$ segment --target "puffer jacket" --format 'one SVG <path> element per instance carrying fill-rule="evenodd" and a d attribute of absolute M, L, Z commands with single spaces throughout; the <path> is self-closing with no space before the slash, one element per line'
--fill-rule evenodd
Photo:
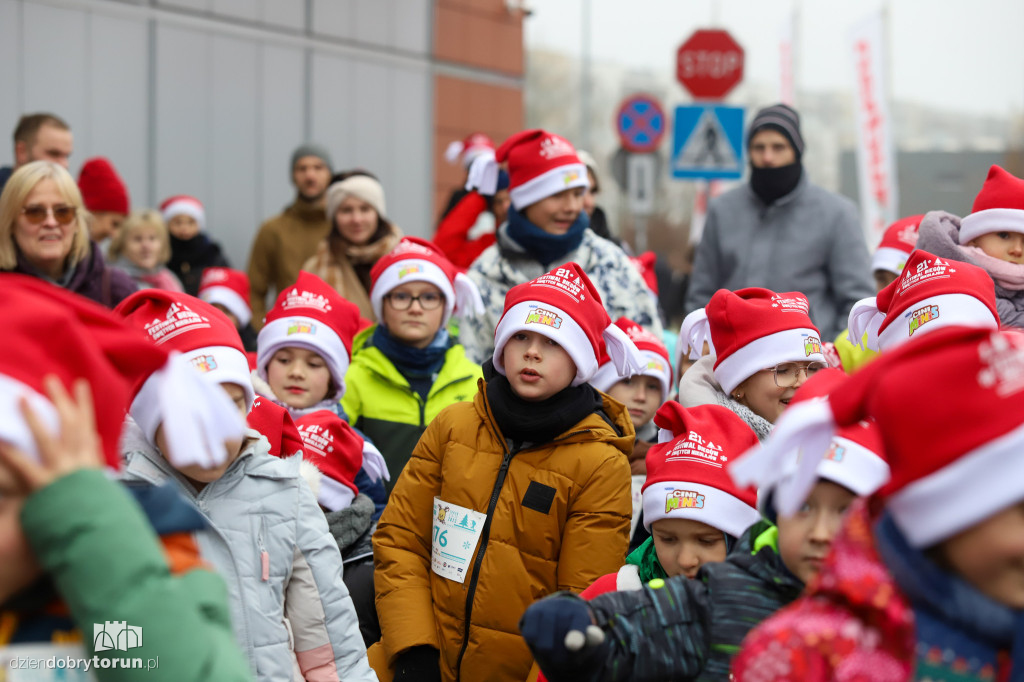
<path fill-rule="evenodd" d="M 292 681 L 296 660 L 307 680 L 377 680 L 368 663 L 353 604 L 342 580 L 341 557 L 323 514 L 299 470 L 301 454 L 286 459 L 270 456 L 268 440 L 251 429 L 246 434 L 253 439 L 220 478 L 198 492 L 145 438 L 138 426 L 129 420 L 121 440 L 127 461 L 123 476 L 127 480 L 142 480 L 158 486 L 170 480 L 178 483 L 184 495 L 209 521 L 211 529 L 198 535 L 201 554 L 222 573 L 230 590 L 232 618 L 238 639 L 258 680 Z M 287 618 L 295 641 L 290 642 Z"/>
<path fill-rule="evenodd" d="M 411 647 L 426 645 L 439 649 L 442 680 L 525 681 L 533 659 L 518 631 L 518 622 L 529 603 L 558 590 L 581 591 L 597 578 L 620 567 L 626 555 L 630 517 L 630 472 L 628 459 L 634 432 L 625 407 L 604 395 L 603 410 L 608 420 L 595 411 L 551 442 L 511 452 L 491 413 L 482 378 L 473 402 L 456 403 L 443 411 L 428 427 L 397 484 L 374 537 L 377 607 L 381 620 L 383 650 L 390 666 L 397 655 Z M 463 584 L 436 575 L 431 569 L 433 497 L 486 514 L 481 537 L 469 564 L 469 572 Z"/>
<path fill-rule="evenodd" d="M 506 235 L 507 223 L 498 230 L 498 242 L 484 251 L 467 272 L 478 286 L 486 311 L 460 326 L 460 342 L 465 346 L 467 357 L 480 364 L 492 355 L 493 349 L 494 331 L 504 309 L 505 296 L 512 287 L 533 280 L 554 268 L 569 262 L 577 262 L 594 284 L 611 319 L 625 316 L 660 337 L 663 332 L 656 305 L 642 277 L 623 250 L 587 229 L 579 246 L 559 260 L 545 267 L 528 255 Z"/>
<path fill-rule="evenodd" d="M 444 363 L 438 372 L 425 402 L 388 358 L 377 348 L 370 344 L 376 325 L 361 332 L 354 344 L 360 346 L 345 375 L 346 392 L 340 402 L 353 427 L 366 435 L 382 453 L 394 483 L 407 462 L 416 444 L 430 422 L 446 407 L 457 402 L 471 400 L 476 391 L 477 380 L 482 376 L 481 366 L 467 360 L 463 346 L 456 344 L 447 350 Z"/>
<path fill-rule="evenodd" d="M 734 680 L 750 682 L 852 680 L 879 682 L 903 682 L 907 680 L 973 682 L 1018 681 L 1024 678 L 1024 647 L 1021 638 L 1023 615 L 995 602 L 928 559 L 921 551 L 910 548 L 877 498 L 857 501 L 849 512 L 817 579 L 811 582 L 806 594 L 752 631 L 733 663 Z"/>
<path fill-rule="evenodd" d="M 713 355 L 706 355 L 699 359 L 680 379 L 678 393 L 678 402 L 686 408 L 691 408 L 701 405 L 710 404 L 724 406 L 733 412 L 749 425 L 761 442 L 770 435 L 773 425 L 747 407 L 732 398 L 724 392 L 714 376 L 713 369 L 717 358 Z"/>

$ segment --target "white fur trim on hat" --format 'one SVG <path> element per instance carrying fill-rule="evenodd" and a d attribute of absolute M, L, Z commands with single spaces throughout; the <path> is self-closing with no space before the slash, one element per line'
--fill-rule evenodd
<path fill-rule="evenodd" d="M 299 464 L 299 472 L 301 476 L 306 482 L 316 498 L 319 500 L 320 493 L 324 476 L 318 467 L 312 461 L 302 458 Z"/>
<path fill-rule="evenodd" d="M 323 357 L 326 363 L 337 388 L 335 395 L 326 398 L 339 399 L 344 395 L 345 389 L 344 377 L 350 363 L 347 349 L 339 336 L 326 324 L 316 319 L 302 316 L 291 316 L 279 318 L 265 325 L 258 335 L 257 342 L 257 374 L 261 380 L 267 381 L 267 366 L 275 353 L 282 348 L 297 347 L 312 351 Z"/>
<path fill-rule="evenodd" d="M 469 165 L 465 189 L 471 191 L 475 190 L 484 195 L 492 196 L 496 193 L 499 180 L 499 174 L 500 168 L 493 151 L 487 150 L 476 156 Z"/>
<path fill-rule="evenodd" d="M 458 160 L 464 148 L 464 143 L 460 140 L 455 140 L 457 141 L 450 142 L 446 148 L 444 155 L 447 162 L 454 165 Z"/>
<path fill-rule="evenodd" d="M 742 382 L 760 371 L 785 362 L 812 361 L 827 362 L 821 347 L 821 341 L 818 331 L 812 328 L 799 328 L 780 331 L 754 340 L 734 352 L 720 361 L 713 371 L 714 375 L 726 394 L 730 394 Z"/>
<path fill-rule="evenodd" d="M 864 347 L 866 337 L 867 348 L 878 352 L 878 333 L 880 326 L 884 321 L 885 315 L 878 310 L 876 297 L 869 297 L 860 300 L 853 305 L 849 314 L 847 339 L 852 345 Z"/>
<path fill-rule="evenodd" d="M 436 286 L 445 298 L 444 307 L 444 316 L 441 323 L 442 327 L 446 325 L 455 307 L 456 297 L 452 283 L 441 268 L 429 260 L 410 257 L 397 261 L 385 269 L 374 284 L 370 293 L 371 304 L 377 320 L 383 320 L 383 305 L 385 296 L 398 286 L 413 282 L 424 282 Z"/>
<path fill-rule="evenodd" d="M 531 301 L 522 301 L 511 308 L 504 314 L 495 331 L 495 341 L 492 359 L 496 370 L 505 376 L 503 357 L 504 347 L 512 336 L 519 331 L 530 331 L 538 333 L 557 342 L 569 355 L 575 364 L 577 372 L 571 385 L 576 386 L 588 382 L 597 371 L 597 362 L 596 352 L 586 334 L 578 323 L 564 310 L 546 303 Z M 526 323 L 536 309 L 544 311 L 535 322 Z"/>
<path fill-rule="evenodd" d="M 237 385 L 245 391 L 247 406 L 250 410 L 255 398 L 255 393 L 252 383 L 248 360 L 243 353 L 234 348 L 226 346 L 211 346 L 192 350 L 183 353 L 184 357 L 193 367 L 202 372 L 210 379 L 218 384 L 229 383 Z"/>
<path fill-rule="evenodd" d="M 554 168 L 543 173 L 518 186 L 510 189 L 510 196 L 511 202 L 516 209 L 521 210 L 548 197 L 568 189 L 589 187 L 589 182 L 586 166 L 581 163 L 574 163 Z"/>
<path fill-rule="evenodd" d="M 38 461 L 39 455 L 35 439 L 21 415 L 19 402 L 21 397 L 25 397 L 31 409 L 49 432 L 54 435 L 58 433 L 60 424 L 56 409 L 49 400 L 28 386 L 6 375 L 0 374 L 0 441 L 9 443 L 21 451 L 30 455 Z"/>
<path fill-rule="evenodd" d="M 645 528 L 650 531 L 652 523 L 665 518 L 682 518 L 703 522 L 727 534 L 738 538 L 751 525 L 759 520 L 760 516 L 757 510 L 733 495 L 709 485 L 682 481 L 659 481 L 648 486 L 643 493 L 643 515 Z"/>
<path fill-rule="evenodd" d="M 252 314 L 249 306 L 241 296 L 235 290 L 222 286 L 209 286 L 200 291 L 199 298 L 207 303 L 224 305 L 237 319 L 240 327 L 245 327 L 251 320 Z"/>
<path fill-rule="evenodd" d="M 980 328 L 998 329 L 999 323 L 988 307 L 976 297 L 966 294 L 944 294 L 921 300 L 903 312 L 899 319 L 893 321 L 878 334 L 878 350 L 884 351 L 892 349 L 913 338 L 917 338 L 932 331 L 953 325 Z"/>
<path fill-rule="evenodd" d="M 246 431 L 245 422 L 237 407 L 210 374 L 197 371 L 194 365 L 182 354 L 173 352 L 163 368 L 155 372 L 145 381 L 131 405 L 130 412 L 150 443 L 155 444 L 155 432 L 163 424 L 169 452 L 164 453 L 174 467 L 196 465 L 206 468 L 218 466 L 229 458 L 225 442 L 242 439 Z"/>
<path fill-rule="evenodd" d="M 1019 462 L 1021 449 L 1024 444 L 1024 425 L 988 442 L 934 472 L 907 485 L 890 497 L 887 507 L 896 523 L 914 548 L 927 548 L 964 530 L 998 512 L 1024 499 L 1024 488 L 1020 484 L 1020 464 L 1008 468 L 1007 464 Z"/>
<path fill-rule="evenodd" d="M 899 275 L 902 271 L 909 257 L 909 252 L 891 247 L 879 247 L 873 255 L 871 267 L 873 272 L 879 270 L 893 273 Z"/>
<path fill-rule="evenodd" d="M 858 496 L 866 496 L 872 494 L 890 479 L 890 468 L 883 458 L 858 443 L 837 435 L 832 438 L 832 442 L 825 456 L 819 464 L 817 470 L 818 476 L 838 484 L 852 491 Z"/>
<path fill-rule="evenodd" d="M 363 449 L 363 461 L 362 468 L 367 474 L 373 483 L 381 480 L 390 481 L 391 477 L 385 460 L 381 452 L 371 443 L 364 440 Z"/>
<path fill-rule="evenodd" d="M 320 505 L 329 511 L 338 511 L 346 508 L 350 506 L 356 495 L 356 491 L 344 484 L 335 480 L 327 475 L 321 477 L 320 488 L 317 498 Z"/>
<path fill-rule="evenodd" d="M 959 235 L 959 244 L 964 245 L 977 238 L 990 233 L 1003 231 L 1019 233 L 1024 233 L 1024 210 L 1003 208 L 993 208 L 966 215 L 961 221 Z"/>
<path fill-rule="evenodd" d="M 601 391 L 606 392 L 619 382 L 633 376 L 643 376 L 652 377 L 658 380 L 661 386 L 661 403 L 666 401 L 671 387 L 672 379 L 671 367 L 664 357 L 653 351 L 638 349 L 644 363 L 642 371 L 637 374 L 620 375 L 613 362 L 608 362 L 600 366 L 594 376 L 589 383 L 595 388 Z"/>
<path fill-rule="evenodd" d="M 205 229 L 205 210 L 200 204 L 193 200 L 183 198 L 172 202 L 166 206 L 162 213 L 162 216 L 165 222 L 169 222 L 174 217 L 178 215 L 185 215 L 193 218 L 197 223 L 201 231 Z"/>

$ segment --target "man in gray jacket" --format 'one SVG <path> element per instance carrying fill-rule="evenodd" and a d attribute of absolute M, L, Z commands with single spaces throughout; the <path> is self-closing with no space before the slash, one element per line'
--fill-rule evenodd
<path fill-rule="evenodd" d="M 686 306 L 688 312 L 705 305 L 720 287 L 732 290 L 758 285 L 777 292 L 800 291 L 808 297 L 811 317 L 825 340 L 832 340 L 846 327 L 849 310 L 857 300 L 874 295 L 867 246 L 854 203 L 809 182 L 801 162 L 804 145 L 797 112 L 787 105 L 777 104 L 758 111 L 747 132 L 751 171 L 749 182 L 713 200 L 709 206 L 702 240 L 698 246 Z"/>

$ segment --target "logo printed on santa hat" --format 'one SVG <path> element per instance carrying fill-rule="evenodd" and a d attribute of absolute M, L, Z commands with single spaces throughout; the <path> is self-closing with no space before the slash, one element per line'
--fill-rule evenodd
<path fill-rule="evenodd" d="M 690 461 L 721 468 L 723 463 L 728 461 L 728 457 L 722 454 L 723 447 L 711 441 L 707 441 L 698 433 L 691 430 L 686 439 L 680 439 L 674 446 L 671 452 L 666 457 L 665 461 Z"/>
<path fill-rule="evenodd" d="M 407 276 L 415 274 L 419 274 L 423 272 L 423 268 L 417 264 L 411 264 L 400 269 L 398 276 L 399 280 L 403 279 Z"/>
<path fill-rule="evenodd" d="M 330 430 L 325 426 L 320 426 L 316 424 L 306 424 L 298 427 L 298 431 L 306 446 L 312 448 L 312 453 L 323 457 L 327 457 L 329 453 L 334 453 L 334 437 Z"/>
<path fill-rule="evenodd" d="M 568 295 L 574 299 L 576 303 L 583 303 L 586 299 L 586 289 L 582 279 L 569 268 L 558 268 L 552 273 L 548 273 L 537 278 L 534 282 L 535 285 L 552 288 Z"/>
<path fill-rule="evenodd" d="M 296 320 L 287 327 L 286 335 L 301 334 L 307 334 L 316 335 L 317 326 L 313 324 L 305 321 Z"/>
<path fill-rule="evenodd" d="M 192 358 L 191 363 L 195 368 L 204 373 L 216 370 L 218 368 L 218 364 L 213 355 L 203 355 Z"/>
<path fill-rule="evenodd" d="M 201 329 L 206 329 L 211 327 L 209 320 L 195 312 L 183 303 L 173 303 L 168 309 L 164 320 L 155 319 L 151 322 L 145 324 L 143 328 L 158 346 L 181 334 Z"/>
<path fill-rule="evenodd" d="M 683 509 L 703 509 L 705 504 L 705 496 L 693 491 L 688 490 L 674 489 L 666 494 L 666 498 L 665 513 L 667 514 L 673 511 Z"/>
<path fill-rule="evenodd" d="M 1003 335 L 994 335 L 991 339 L 980 343 L 978 349 L 980 358 L 985 366 L 978 372 L 978 382 L 983 388 L 994 389 L 999 397 L 1005 397 L 1024 389 L 1024 347 L 1010 345 L 1007 337 Z"/>
<path fill-rule="evenodd" d="M 229 279 L 227 268 L 215 267 L 213 268 L 206 268 L 202 274 L 200 288 L 225 282 Z"/>
<path fill-rule="evenodd" d="M 809 314 L 809 303 L 807 299 L 803 297 L 786 297 L 778 294 L 774 294 L 771 299 L 773 308 L 781 308 L 781 312 L 796 312 L 804 314 Z"/>
<path fill-rule="evenodd" d="M 531 306 L 524 324 L 538 324 L 551 327 L 555 329 L 559 329 L 564 321 L 555 313 L 539 307 Z"/>
<path fill-rule="evenodd" d="M 906 225 L 898 232 L 897 239 L 907 245 L 913 250 L 916 246 L 918 239 L 918 227 L 914 225 Z"/>
<path fill-rule="evenodd" d="M 843 461 L 846 450 L 846 448 L 833 441 L 830 446 L 824 457 L 825 460 L 841 463 Z"/>
<path fill-rule="evenodd" d="M 921 327 L 926 324 L 939 318 L 940 316 L 940 309 L 938 305 L 927 305 L 907 313 L 904 315 L 909 318 L 908 323 L 908 335 L 911 336 Z"/>
<path fill-rule="evenodd" d="M 925 259 L 918 263 L 913 273 L 905 271 L 899 282 L 898 294 L 902 294 L 921 284 L 938 279 L 948 278 L 950 273 L 956 273 L 956 268 L 949 262 L 937 257 L 933 260 Z"/>
<path fill-rule="evenodd" d="M 814 336 L 805 335 L 804 346 L 805 356 L 809 357 L 813 354 L 822 354 L 822 348 L 820 339 Z"/>
<path fill-rule="evenodd" d="M 562 138 L 554 136 L 549 136 L 540 143 L 540 155 L 549 160 L 563 156 L 576 156 L 576 152 L 572 145 Z"/>
<path fill-rule="evenodd" d="M 297 308 L 311 308 L 321 312 L 327 312 L 333 309 L 328 298 L 323 295 L 308 291 L 299 291 L 298 288 L 293 288 L 287 295 L 285 299 L 279 302 L 280 308 L 287 311 Z"/>

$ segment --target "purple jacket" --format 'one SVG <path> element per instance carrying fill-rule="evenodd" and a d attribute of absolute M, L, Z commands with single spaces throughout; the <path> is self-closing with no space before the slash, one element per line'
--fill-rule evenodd
<path fill-rule="evenodd" d="M 97 244 L 91 242 L 89 254 L 75 266 L 67 282 L 59 285 L 69 291 L 81 295 L 108 308 L 113 308 L 125 298 L 137 290 L 137 285 L 127 273 L 107 265 Z M 19 253 L 15 272 L 51 281 L 30 264 Z"/>

